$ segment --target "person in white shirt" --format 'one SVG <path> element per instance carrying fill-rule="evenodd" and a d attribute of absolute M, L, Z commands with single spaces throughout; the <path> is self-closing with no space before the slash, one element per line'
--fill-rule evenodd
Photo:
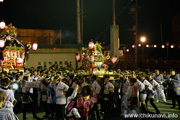
<path fill-rule="evenodd" d="M 109 81 L 109 76 L 107 75 L 104 76 L 104 81 L 102 89 L 103 95 L 103 104 L 101 104 L 102 109 L 104 113 L 104 116 L 105 118 L 110 116 L 110 111 L 111 111 L 110 107 L 111 105 L 112 93 L 114 93 L 114 85 L 110 82 Z"/>
<path fill-rule="evenodd" d="M 67 103 L 65 107 L 65 113 L 67 118 L 71 117 L 75 116 L 74 117 L 78 119 L 82 117 L 81 116 L 78 111 L 77 108 L 73 107 L 75 108 L 72 108 L 70 112 L 66 112 L 69 110 L 67 110 L 68 106 L 70 103 L 70 101 L 71 103 L 73 99 L 74 101 L 77 95 L 78 88 L 78 84 L 75 89 L 71 87 L 69 88 L 66 95 L 67 97 Z"/>
<path fill-rule="evenodd" d="M 56 99 L 56 109 L 57 107 L 56 112 L 56 116 L 57 120 L 60 118 L 63 120 L 64 120 L 65 109 L 66 101 L 66 97 L 64 92 L 67 92 L 69 88 L 69 86 L 63 82 L 60 81 L 56 87 L 55 89 Z"/>
<path fill-rule="evenodd" d="M 13 107 L 14 107 L 13 103 L 16 102 L 13 91 L 7 87 L 11 86 L 10 85 L 10 79 L 6 77 L 6 78 L 3 79 L 2 82 L 1 86 L 0 91 L 3 91 L 5 93 L 6 97 L 2 106 L 3 108 L 7 108 L 13 111 Z"/>
<path fill-rule="evenodd" d="M 6 108 L 2 108 L 3 103 L 6 98 L 5 97 L 5 92 L 4 94 L 1 90 L 0 92 L 0 120 L 19 120 L 17 116 L 15 115 L 13 111 Z"/>
<path fill-rule="evenodd" d="M 127 105 L 127 91 L 130 86 L 128 79 L 128 75 L 126 72 L 124 75 L 123 73 L 123 77 L 120 82 L 120 87 L 119 91 L 121 96 L 121 116 L 124 116 L 127 112 L 127 108 L 128 110 Z"/>
<path fill-rule="evenodd" d="M 146 106 L 149 99 L 150 100 L 150 104 L 153 106 L 156 111 L 157 114 L 161 113 L 160 112 L 157 107 L 154 103 L 154 97 L 156 93 L 155 94 L 155 89 L 159 88 L 160 87 L 159 83 L 154 80 L 153 78 L 153 74 L 151 73 L 150 72 L 147 76 L 148 80 L 151 84 L 153 88 L 153 90 L 148 92 L 148 98 L 146 100 Z"/>
<path fill-rule="evenodd" d="M 140 92 L 140 98 L 142 111 L 143 113 L 147 113 L 148 112 L 146 102 L 145 104 L 145 99 L 146 101 L 148 91 L 152 91 L 152 86 L 145 78 L 145 73 L 141 72 L 138 74 L 138 76 L 141 82 L 145 85 L 145 89 L 144 90 Z"/>
<path fill-rule="evenodd" d="M 156 88 L 157 93 L 156 98 L 156 102 L 159 102 L 161 97 L 162 97 L 163 102 L 166 102 L 166 97 L 165 96 L 163 82 L 164 84 L 164 79 L 162 73 L 161 75 L 158 69 L 156 71 L 155 69 L 155 74 L 153 75 L 153 79 L 157 81 L 155 82 L 158 82 L 160 85 L 160 87 Z"/>
<path fill-rule="evenodd" d="M 97 104 L 98 104 L 98 96 L 101 90 L 101 86 L 99 84 L 96 79 L 96 77 L 94 74 L 93 76 L 89 76 L 89 80 L 91 85 L 92 85 L 93 89 L 93 95 L 91 96 L 91 100 L 93 100 L 94 104 L 94 105 L 91 111 L 92 116 L 96 117 L 95 116 L 94 112 L 95 113 L 96 112 L 97 119 L 100 119 L 99 112 Z"/>

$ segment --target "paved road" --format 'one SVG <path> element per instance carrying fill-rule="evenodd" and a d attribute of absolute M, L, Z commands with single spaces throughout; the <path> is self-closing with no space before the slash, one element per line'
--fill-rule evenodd
<path fill-rule="evenodd" d="M 180 120 L 180 110 L 178 110 L 177 106 L 176 109 L 171 109 L 172 105 L 171 104 L 171 100 L 167 100 L 167 103 L 165 104 L 160 102 L 158 103 L 154 103 L 158 106 L 158 110 L 159 109 L 161 113 L 160 114 L 167 117 L 167 118 L 163 120 Z M 123 120 L 122 119 L 119 115 L 115 115 L 110 118 L 105 119 L 107 120 L 121 120 L 119 119 Z M 28 119 L 26 120 L 36 120 L 34 119 L 33 118 L 33 117 L 31 113 L 27 113 L 27 117 Z M 149 103 L 148 102 L 148 107 L 149 111 L 152 111 L 150 112 L 155 113 L 155 110 L 153 109 Z M 45 113 L 41 111 L 38 111 L 37 114 L 41 119 L 42 117 Z M 22 113 L 20 113 L 18 114 L 17 115 L 20 120 L 22 120 Z M 148 120 L 151 118 L 144 118 L 144 120 Z M 153 118 L 155 119 L 157 120 L 157 118 Z M 162 118 L 158 118 L 160 119 L 162 120 Z M 47 120 L 49 119 L 45 119 L 43 120 Z M 160 115 L 157 116 L 160 117 Z M 153 115 L 155 114 L 150 114 Z"/>

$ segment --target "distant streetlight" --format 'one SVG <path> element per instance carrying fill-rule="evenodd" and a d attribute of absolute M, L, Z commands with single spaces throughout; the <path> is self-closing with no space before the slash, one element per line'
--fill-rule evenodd
<path fill-rule="evenodd" d="M 0 2 L 3 2 L 5 0 L 0 0 Z"/>
<path fill-rule="evenodd" d="M 169 46 L 172 48 L 174 48 L 174 45 Z"/>
<path fill-rule="evenodd" d="M 165 48 L 165 45 L 160 46 L 163 48 Z"/>
<path fill-rule="evenodd" d="M 152 46 L 155 48 L 158 46 L 156 45 Z"/>
<path fill-rule="evenodd" d="M 142 56 L 143 64 L 143 71 L 144 69 L 144 44 L 146 40 L 146 38 L 145 37 L 141 37 L 141 39 L 143 50 Z"/>
<path fill-rule="evenodd" d="M 135 45 L 132 45 L 132 48 L 135 48 Z"/>
<path fill-rule="evenodd" d="M 126 52 L 129 52 L 129 49 L 126 49 Z"/>
<path fill-rule="evenodd" d="M 141 47 L 141 44 L 138 44 L 138 47 Z"/>
<path fill-rule="evenodd" d="M 143 44 L 146 40 L 146 38 L 145 37 L 141 37 L 141 41 Z"/>
<path fill-rule="evenodd" d="M 148 48 L 149 46 L 147 43 L 146 47 Z"/>

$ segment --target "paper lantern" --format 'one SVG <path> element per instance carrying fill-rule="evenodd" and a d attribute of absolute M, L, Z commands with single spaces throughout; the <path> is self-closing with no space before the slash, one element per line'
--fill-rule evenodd
<path fill-rule="evenodd" d="M 0 47 L 3 48 L 5 44 L 5 41 L 4 40 L 0 40 Z"/>
<path fill-rule="evenodd" d="M 94 62 L 94 55 L 90 55 L 89 57 L 89 61 L 92 62 Z"/>
<path fill-rule="evenodd" d="M 117 57 L 115 56 L 113 56 L 110 61 L 111 63 L 115 63 L 117 59 Z"/>
<path fill-rule="evenodd" d="M 32 48 L 33 50 L 37 50 L 38 46 L 38 44 L 37 43 L 33 43 Z"/>
<path fill-rule="evenodd" d="M 89 42 L 89 49 L 91 49 L 91 51 L 94 47 L 94 42 Z"/>
<path fill-rule="evenodd" d="M 5 29 L 6 25 L 5 22 L 0 22 L 0 27 L 1 29 Z"/>
<path fill-rule="evenodd" d="M 80 54 L 76 54 L 76 60 L 79 62 L 81 59 L 81 55 Z"/>
<path fill-rule="evenodd" d="M 17 63 L 23 63 L 23 59 L 21 58 L 17 58 Z"/>
<path fill-rule="evenodd" d="M 8 57 L 4 57 L 4 62 L 7 62 L 8 61 Z"/>

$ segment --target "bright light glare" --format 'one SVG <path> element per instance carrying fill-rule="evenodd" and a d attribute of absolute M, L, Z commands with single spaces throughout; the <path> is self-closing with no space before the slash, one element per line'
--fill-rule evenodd
<path fill-rule="evenodd" d="M 141 42 L 145 42 L 146 40 L 146 38 L 145 37 L 141 37 Z"/>

